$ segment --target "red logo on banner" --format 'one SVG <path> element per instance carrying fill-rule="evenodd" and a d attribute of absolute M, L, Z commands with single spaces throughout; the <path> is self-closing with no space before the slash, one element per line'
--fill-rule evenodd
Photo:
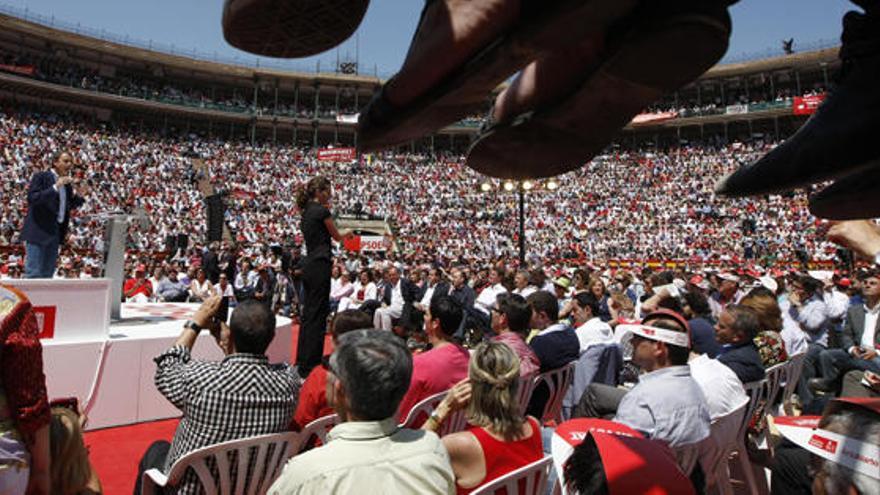
<path fill-rule="evenodd" d="M 345 240 L 343 245 L 345 250 L 355 252 L 359 252 L 361 248 L 361 236 L 354 236 Z"/>
<path fill-rule="evenodd" d="M 813 446 L 826 451 L 832 454 L 835 454 L 837 450 L 838 442 L 818 435 L 819 434 L 814 434 L 810 440 L 809 439 L 809 444 Z"/>
<path fill-rule="evenodd" d="M 56 313 L 57 308 L 54 306 L 34 306 L 33 310 L 36 316 L 40 339 L 50 339 L 54 337 Z"/>
<path fill-rule="evenodd" d="M 793 115 L 809 115 L 813 114 L 825 98 L 825 93 L 815 95 L 810 95 L 802 97 L 795 97 L 793 100 Z"/>
<path fill-rule="evenodd" d="M 318 160 L 322 161 L 343 162 L 349 162 L 356 159 L 356 148 L 322 148 L 317 151 Z"/>

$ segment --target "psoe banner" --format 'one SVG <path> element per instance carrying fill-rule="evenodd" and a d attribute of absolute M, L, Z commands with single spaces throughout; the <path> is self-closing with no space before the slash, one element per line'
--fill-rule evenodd
<path fill-rule="evenodd" d="M 318 150 L 317 156 L 319 161 L 346 162 L 352 161 L 356 159 L 356 148 L 323 148 Z"/>
<path fill-rule="evenodd" d="M 825 93 L 814 95 L 809 95 L 801 97 L 795 97 L 793 100 L 793 105 L 792 107 L 794 115 L 810 115 L 814 113 L 825 98 Z"/>
<path fill-rule="evenodd" d="M 384 252 L 389 250 L 391 246 L 391 240 L 382 236 L 356 236 L 351 239 L 345 241 L 344 248 L 349 251 L 360 252 Z"/>

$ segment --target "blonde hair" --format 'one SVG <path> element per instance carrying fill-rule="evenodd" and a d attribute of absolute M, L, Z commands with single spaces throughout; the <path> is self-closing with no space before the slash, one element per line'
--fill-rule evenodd
<path fill-rule="evenodd" d="M 761 331 L 767 331 L 780 332 L 783 326 L 783 322 L 781 310 L 775 297 L 768 294 L 749 294 L 740 301 L 740 305 L 750 308 L 755 312 L 758 318 Z"/>
<path fill-rule="evenodd" d="M 55 407 L 51 409 L 52 416 L 50 426 L 50 446 L 51 466 L 50 471 L 51 493 L 57 495 L 70 495 L 79 493 L 87 487 L 92 476 L 92 467 L 89 462 L 88 453 L 83 441 L 83 435 L 78 415 L 72 410 L 62 407 Z"/>
<path fill-rule="evenodd" d="M 469 374 L 472 390 L 471 400 L 468 405 L 467 414 L 470 423 L 487 429 L 509 441 L 515 440 L 520 433 L 522 425 L 525 419 L 517 399 L 520 379 L 520 362 L 518 357 L 506 344 L 495 342 L 479 344 L 469 362 Z"/>

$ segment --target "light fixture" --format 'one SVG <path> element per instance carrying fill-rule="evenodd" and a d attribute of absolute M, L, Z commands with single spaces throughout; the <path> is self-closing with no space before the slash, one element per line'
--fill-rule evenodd
<path fill-rule="evenodd" d="M 555 180 L 549 180 L 546 185 L 547 189 L 553 191 L 557 189 L 558 189 L 559 185 Z"/>
<path fill-rule="evenodd" d="M 487 182 L 485 182 L 480 185 L 480 187 L 481 191 L 485 193 L 490 191 L 492 188 L 491 184 Z"/>
<path fill-rule="evenodd" d="M 505 182 L 503 186 L 504 190 L 509 192 L 515 189 L 515 184 L 512 182 L 508 181 L 506 182 Z"/>
<path fill-rule="evenodd" d="M 523 190 L 528 191 L 534 188 L 535 184 L 531 181 L 524 181 L 522 184 L 522 186 Z"/>

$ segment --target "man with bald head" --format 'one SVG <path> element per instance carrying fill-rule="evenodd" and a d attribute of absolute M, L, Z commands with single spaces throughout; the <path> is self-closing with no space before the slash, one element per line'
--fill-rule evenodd
<path fill-rule="evenodd" d="M 26 256 L 25 267 L 25 278 L 53 278 L 60 245 L 64 242 L 67 233 L 71 211 L 84 203 L 83 197 L 78 195 L 74 187 L 75 181 L 71 174 L 75 165 L 71 153 L 61 152 L 55 156 L 51 169 L 35 173 L 31 180 L 27 194 L 28 209 L 21 237 L 25 243 Z M 77 187 L 83 195 L 88 192 Z"/>

